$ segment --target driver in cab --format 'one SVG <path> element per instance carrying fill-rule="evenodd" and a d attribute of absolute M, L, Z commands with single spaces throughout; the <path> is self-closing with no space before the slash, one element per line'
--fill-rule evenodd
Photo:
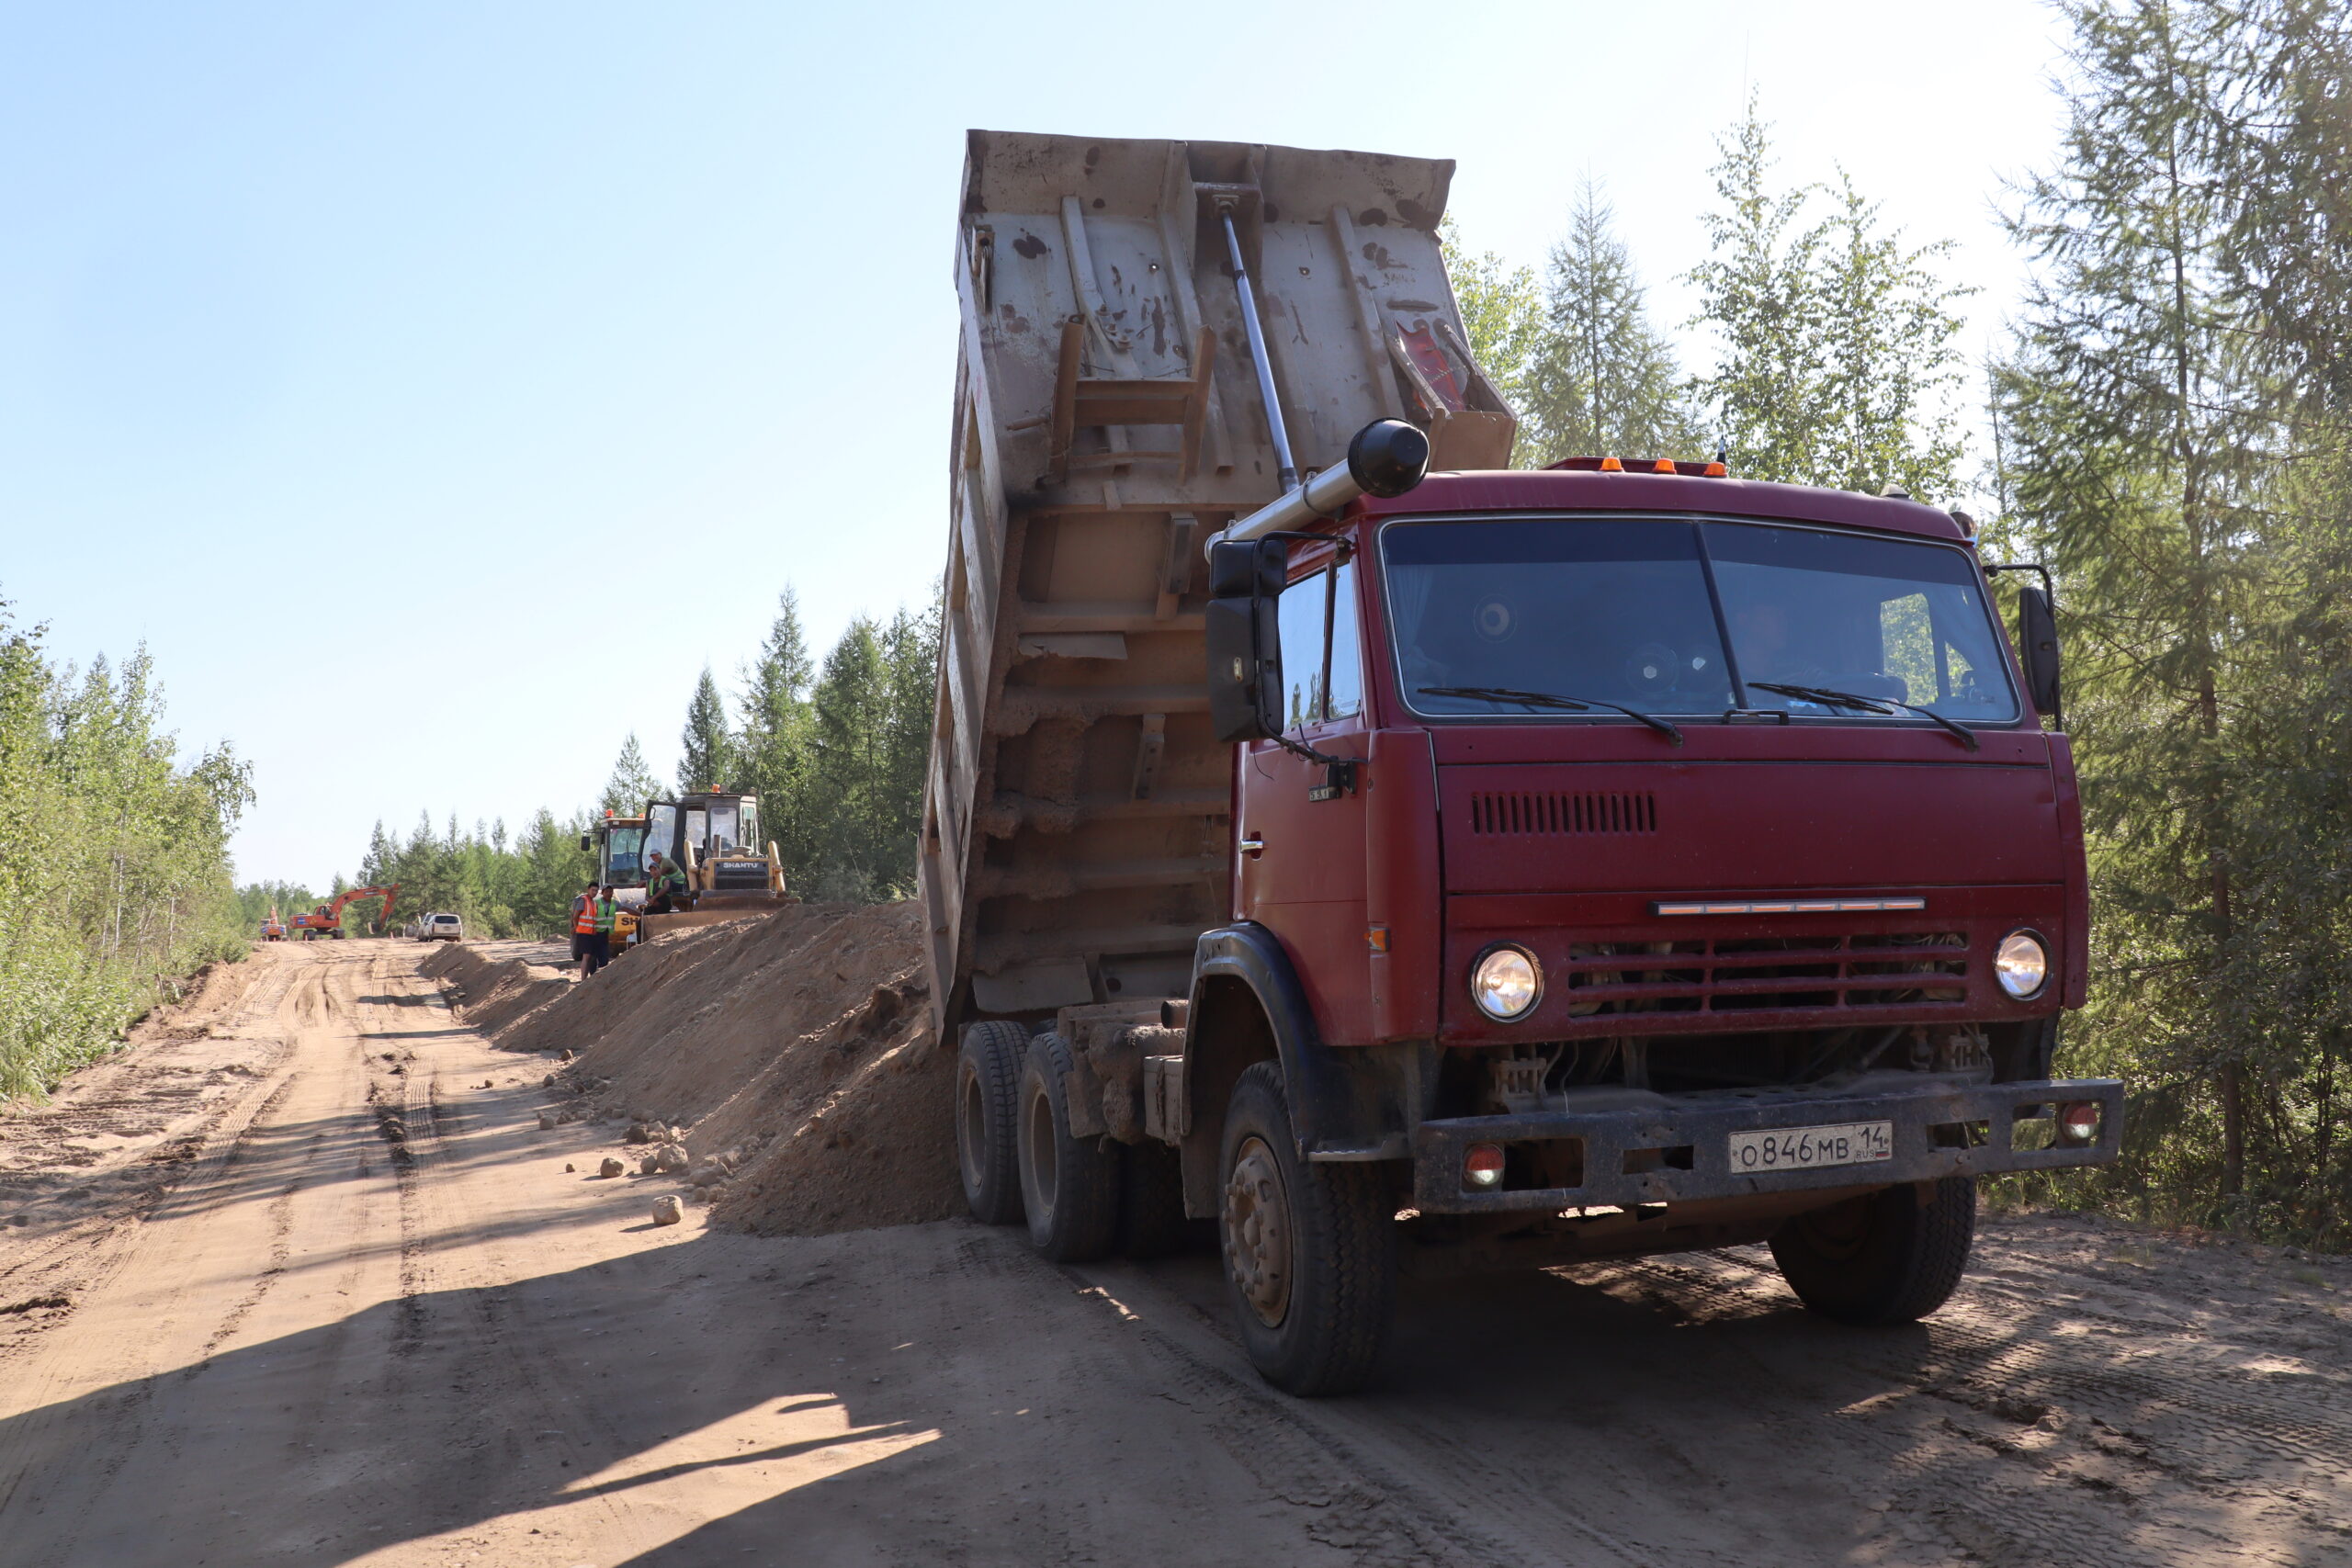
<path fill-rule="evenodd" d="M 650 854 L 647 861 L 647 897 L 643 911 L 648 914 L 672 913 L 682 908 L 687 892 L 686 877 L 678 864 L 657 851 Z"/>

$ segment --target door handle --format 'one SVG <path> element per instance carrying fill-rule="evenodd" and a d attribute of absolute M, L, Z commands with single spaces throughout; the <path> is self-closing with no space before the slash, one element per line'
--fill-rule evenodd
<path fill-rule="evenodd" d="M 1255 835 L 1242 837 L 1238 841 L 1238 847 L 1242 852 L 1253 858 L 1259 857 L 1265 846 L 1262 837 Z"/>

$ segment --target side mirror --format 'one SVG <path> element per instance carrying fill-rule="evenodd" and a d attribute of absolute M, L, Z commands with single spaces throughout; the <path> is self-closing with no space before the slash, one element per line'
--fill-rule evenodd
<path fill-rule="evenodd" d="M 2047 591 L 2033 587 L 2023 587 L 2018 592 L 2021 642 L 2020 654 L 2029 691 L 2037 709 L 2062 725 L 2061 655 L 2052 604 Z"/>
<path fill-rule="evenodd" d="M 1267 739 L 1282 733 L 1283 684 L 1276 605 L 1287 574 L 1288 547 L 1285 540 L 1262 538 L 1251 541 L 1217 543 L 1209 551 L 1210 598 L 1204 618 L 1208 694 L 1213 728 L 1219 741 Z"/>
<path fill-rule="evenodd" d="M 591 852 L 593 848 L 593 839 L 591 834 L 584 833 L 580 836 L 579 846 L 582 852 Z"/>

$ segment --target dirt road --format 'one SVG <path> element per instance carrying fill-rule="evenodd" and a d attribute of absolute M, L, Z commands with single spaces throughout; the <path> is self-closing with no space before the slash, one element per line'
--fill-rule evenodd
<path fill-rule="evenodd" d="M 1065 1270 L 1035 1262 L 1012 1235 L 958 1223 L 786 1241 L 648 1224 L 660 1179 L 594 1178 L 608 1129 L 536 1126 L 545 1061 L 494 1051 L 456 1021 L 405 942 L 268 946 L 40 1113 L 0 1121 L 0 1565 L 484 1564 L 1363 1564 L 2352 1562 L 2352 1268 L 2173 1242 L 2074 1219 L 1992 1224 L 1972 1283 L 1945 1314 L 1903 1333 L 1842 1333 L 1802 1315 L 1755 1249 L 1408 1292 L 1392 1373 L 1374 1396 L 1312 1405 L 1265 1392 L 1227 1337 L 1212 1260 Z"/>

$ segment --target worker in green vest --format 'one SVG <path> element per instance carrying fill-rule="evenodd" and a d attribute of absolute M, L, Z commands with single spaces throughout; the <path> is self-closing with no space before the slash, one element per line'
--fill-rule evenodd
<path fill-rule="evenodd" d="M 687 892 L 686 877 L 677 863 L 655 852 L 649 856 L 646 914 L 674 912 L 684 907 Z"/>
<path fill-rule="evenodd" d="M 590 977 L 611 961 L 611 940 L 615 923 L 616 906 L 611 886 L 602 886 L 588 911 L 593 928 L 584 940 L 582 962 L 582 978 Z"/>

